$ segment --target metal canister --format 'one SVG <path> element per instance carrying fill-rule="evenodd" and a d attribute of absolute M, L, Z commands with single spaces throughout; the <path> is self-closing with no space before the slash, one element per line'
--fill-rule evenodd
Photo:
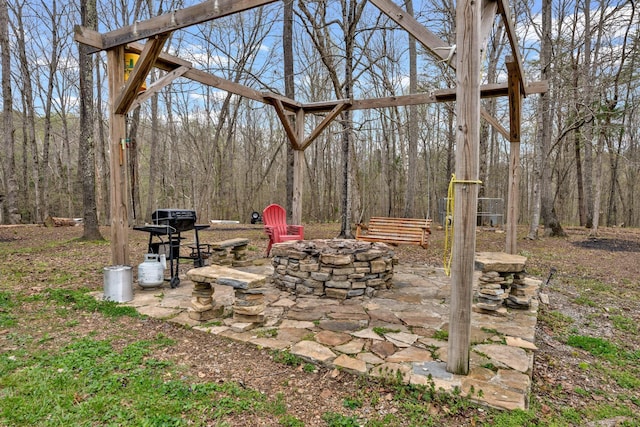
<path fill-rule="evenodd" d="M 138 283 L 141 287 L 146 288 L 157 287 L 163 284 L 164 278 L 164 267 L 158 254 L 149 253 L 151 254 L 145 254 L 145 259 L 138 267 Z"/>
<path fill-rule="evenodd" d="M 109 266 L 104 268 L 104 282 L 103 286 L 104 294 L 103 299 L 118 302 L 125 302 L 133 300 L 132 277 L 132 267 L 124 265 L 116 265 L 114 266 Z"/>

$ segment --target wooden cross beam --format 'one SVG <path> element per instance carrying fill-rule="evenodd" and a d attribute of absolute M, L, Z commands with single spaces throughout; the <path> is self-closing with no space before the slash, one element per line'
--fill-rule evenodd
<path fill-rule="evenodd" d="M 414 17 L 409 14 L 390 0 L 368 0 L 373 4 L 382 12 L 404 29 L 426 48 L 432 55 L 443 61 L 447 61 L 450 65 L 455 63 L 455 51 L 450 56 L 448 50 L 451 46 L 443 41 L 439 37 L 417 21 Z"/>
<path fill-rule="evenodd" d="M 169 72 L 157 80 L 152 84 L 148 86 L 146 90 L 138 95 L 129 109 L 133 110 L 143 102 L 145 101 L 161 90 L 164 87 L 168 85 L 172 82 L 177 78 L 185 74 L 189 69 L 189 68 L 185 66 L 181 66 Z"/>
<path fill-rule="evenodd" d="M 347 102 L 341 102 L 336 105 L 323 119 L 314 129 L 308 137 L 302 142 L 301 146 L 301 150 L 305 150 L 321 133 L 325 128 L 329 126 L 338 115 L 344 110 L 349 108 L 351 104 Z"/>
<path fill-rule="evenodd" d="M 298 151 L 302 149 L 296 130 L 290 122 L 281 99 L 278 97 L 272 97 L 268 96 L 264 98 L 271 103 L 275 109 L 276 113 L 282 124 L 293 149 Z M 302 126 L 301 122 L 298 126 Z"/>
<path fill-rule="evenodd" d="M 183 9 L 177 10 L 114 30 L 101 35 L 101 47 L 93 46 L 91 53 L 101 50 L 105 50 L 143 39 L 148 38 L 219 18 L 275 2 L 277 0 L 209 0 Z M 76 27 L 76 36 L 79 31 Z"/>
<path fill-rule="evenodd" d="M 449 49 L 455 49 L 455 45 L 451 47 L 437 36 L 421 24 L 412 16 L 390 0 L 369 0 L 391 19 L 408 32 L 418 41 L 434 56 L 442 61 L 446 62 L 452 69 L 456 70 L 456 64 L 455 51 L 446 51 Z M 505 6 L 495 0 L 484 0 L 482 5 L 480 33 L 482 40 L 486 40 L 489 34 L 494 22 L 497 10 Z M 480 109 L 482 117 L 504 136 L 508 139 L 508 133 L 492 115 L 484 109 Z M 515 40 L 515 33 L 509 33 L 514 30 L 511 26 L 506 29 L 511 39 Z M 382 102 L 380 100 L 370 101 L 375 102 L 381 106 Z M 455 91 L 452 96 L 451 100 L 455 100 Z M 525 91 L 524 83 L 520 90 Z M 483 48 L 486 48 L 486 43 L 483 43 Z M 510 45 L 514 50 L 514 43 Z M 507 0 L 499 0 L 502 2 Z"/>
<path fill-rule="evenodd" d="M 526 94 L 525 89 L 525 82 L 522 59 L 516 37 L 515 29 L 510 14 L 508 0 L 498 0 L 498 11 L 502 18 L 503 23 L 505 26 L 512 53 L 515 58 L 513 61 L 513 70 L 519 81 L 520 91 L 521 93 Z"/>
<path fill-rule="evenodd" d="M 166 33 L 155 37 L 145 44 L 145 47 L 141 53 L 139 58 L 123 89 L 114 104 L 116 107 L 114 112 L 117 114 L 126 114 L 137 97 L 140 88 L 154 64 L 170 34 Z"/>

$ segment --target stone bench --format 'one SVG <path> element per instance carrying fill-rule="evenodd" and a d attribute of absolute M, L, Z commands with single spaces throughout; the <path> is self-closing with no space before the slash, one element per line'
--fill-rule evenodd
<path fill-rule="evenodd" d="M 211 264 L 230 265 L 237 267 L 249 266 L 250 262 L 247 258 L 247 250 L 250 240 L 245 238 L 235 238 L 207 244 L 210 255 Z"/>
<path fill-rule="evenodd" d="M 188 279 L 194 283 L 194 290 L 192 294 L 192 306 L 189 312 L 189 318 L 203 322 L 223 315 L 224 308 L 221 304 L 216 304 L 213 297 L 214 293 L 214 284 L 229 286 L 233 287 L 235 296 L 233 307 L 233 319 L 240 323 L 248 323 L 256 326 L 264 323 L 264 285 L 267 277 L 260 275 L 241 271 L 224 266 L 212 265 L 189 270 L 186 274 Z"/>

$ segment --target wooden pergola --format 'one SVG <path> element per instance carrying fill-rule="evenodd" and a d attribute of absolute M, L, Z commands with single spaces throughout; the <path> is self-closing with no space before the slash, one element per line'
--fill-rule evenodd
<path fill-rule="evenodd" d="M 273 106 L 282 124 L 294 152 L 294 186 L 292 220 L 301 224 L 302 204 L 302 158 L 304 151 L 342 111 L 414 105 L 457 100 L 457 125 L 454 250 L 452 262 L 452 287 L 448 371 L 465 375 L 469 369 L 470 330 L 478 187 L 480 123 L 481 116 L 510 141 L 510 159 L 505 252 L 515 253 L 518 204 L 521 97 L 529 94 L 546 92 L 546 81 L 526 84 L 519 50 L 507 0 L 457 1 L 456 46 L 451 47 L 390 0 L 368 0 L 422 44 L 436 59 L 445 61 L 456 70 L 456 89 L 372 99 L 355 99 L 302 103 L 275 93 L 262 92 L 197 69 L 189 62 L 161 51 L 173 31 L 272 3 L 278 0 L 210 0 L 102 34 L 81 26 L 76 27 L 75 40 L 90 47 L 90 53 L 106 51 L 108 68 L 111 214 L 111 252 L 113 265 L 129 265 L 129 229 L 126 173 L 125 116 L 131 110 L 177 78 L 182 77 Z M 481 52 L 497 15 L 506 29 L 512 53 L 507 61 L 508 81 L 501 84 L 480 85 Z M 480 106 L 480 98 L 503 97 L 509 98 L 510 125 L 508 130 Z M 138 89 L 154 66 L 168 72 L 140 94 Z M 138 62 L 125 83 L 123 69 L 125 52 L 139 54 Z M 308 135 L 304 135 L 304 121 L 307 114 L 324 114 L 324 118 Z M 291 115 L 295 117 L 295 126 L 290 120 Z"/>

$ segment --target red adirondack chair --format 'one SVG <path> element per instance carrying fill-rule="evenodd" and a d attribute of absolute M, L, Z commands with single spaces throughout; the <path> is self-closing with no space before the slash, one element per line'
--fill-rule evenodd
<path fill-rule="evenodd" d="M 286 212 L 284 208 L 276 204 L 272 204 L 263 209 L 263 214 L 264 230 L 269 237 L 269 241 L 267 249 L 267 256 L 269 256 L 271 248 L 274 243 L 296 240 L 304 240 L 304 227 L 301 225 L 286 225 Z"/>

